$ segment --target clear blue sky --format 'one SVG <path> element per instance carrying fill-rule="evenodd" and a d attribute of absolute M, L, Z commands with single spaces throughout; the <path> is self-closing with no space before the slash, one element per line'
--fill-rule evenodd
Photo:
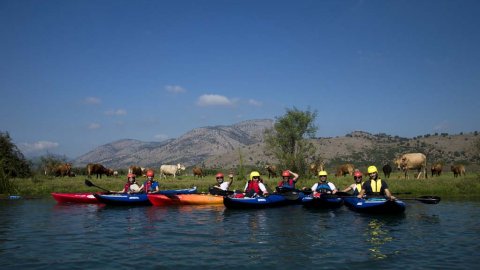
<path fill-rule="evenodd" d="M 280 117 L 290 108 L 317 110 L 318 137 L 341 136 L 356 130 L 409 137 L 426 134 L 470 132 L 480 129 L 480 1 L 416 1 L 310 1 L 296 0 L 286 1 L 240 0 L 236 1 L 186 0 L 162 1 L 80 0 L 76 1 L 0 0 L 0 131 L 7 132 L 26 155 L 52 153 L 76 157 L 100 145 L 124 138 L 155 141 L 178 137 L 192 129 L 205 126 L 228 125 L 245 120 Z"/>

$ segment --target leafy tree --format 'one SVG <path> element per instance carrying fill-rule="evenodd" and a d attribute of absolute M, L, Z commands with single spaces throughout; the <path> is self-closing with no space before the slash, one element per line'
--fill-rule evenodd
<path fill-rule="evenodd" d="M 21 152 L 17 147 L 12 141 L 8 133 L 0 132 L 0 169 L 6 177 L 27 177 L 31 176 L 30 164 L 29 163 Z"/>
<path fill-rule="evenodd" d="M 279 162 L 281 167 L 295 171 L 305 173 L 307 169 L 307 159 L 315 154 L 315 146 L 306 139 L 314 137 L 318 128 L 314 125 L 314 121 L 317 115 L 317 112 L 308 110 L 304 112 L 294 108 L 292 109 L 288 109 L 285 115 L 281 117 L 277 117 L 273 128 L 265 131 L 265 139 L 267 150 L 272 152 Z"/>
<path fill-rule="evenodd" d="M 9 180 L 13 177 L 26 177 L 31 176 L 30 165 L 25 159 L 23 155 L 12 141 L 8 133 L 0 132 L 0 193 L 12 193 L 15 189 L 15 185 Z"/>

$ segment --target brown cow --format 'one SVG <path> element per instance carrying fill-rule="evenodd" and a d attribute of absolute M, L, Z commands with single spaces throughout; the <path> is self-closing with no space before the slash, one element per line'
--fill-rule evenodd
<path fill-rule="evenodd" d="M 321 161 L 316 163 L 311 163 L 309 167 L 309 171 L 312 175 L 316 177 L 319 171 L 325 170 L 324 169 L 324 163 L 325 162 Z"/>
<path fill-rule="evenodd" d="M 194 167 L 192 170 L 194 178 L 196 177 L 203 178 L 204 174 L 203 176 L 203 171 L 202 169 L 198 167 Z"/>
<path fill-rule="evenodd" d="M 90 179 L 91 177 L 91 175 L 94 174 L 96 175 L 96 178 L 102 178 L 102 174 L 105 174 L 106 176 L 113 175 L 113 169 L 112 172 L 110 169 L 105 168 L 103 165 L 99 164 L 93 164 L 91 163 L 87 165 L 87 174 Z M 110 175 L 110 170 L 111 172 L 111 174 Z"/>
<path fill-rule="evenodd" d="M 458 176 L 462 176 L 462 173 L 464 177 L 465 175 L 465 166 L 460 164 L 458 165 L 452 165 L 451 167 L 451 171 L 453 172 L 455 179 Z"/>
<path fill-rule="evenodd" d="M 400 156 L 395 159 L 394 162 L 397 166 L 397 169 L 401 170 L 405 173 L 405 178 L 408 178 L 408 171 L 414 169 L 418 171 L 417 179 L 421 177 L 419 176 L 423 173 L 424 177 L 427 178 L 426 169 L 426 164 L 427 160 L 425 155 L 421 153 L 408 153 Z"/>
<path fill-rule="evenodd" d="M 56 177 L 60 176 L 62 177 L 66 176 L 70 176 L 72 174 L 71 169 L 71 163 L 67 163 L 59 165 L 54 168 L 53 172 Z"/>
<path fill-rule="evenodd" d="M 353 176 L 353 173 L 355 168 L 353 164 L 344 164 L 340 166 L 339 166 L 336 171 L 335 175 L 336 177 L 343 176 L 347 175 L 348 174 Z"/>
<path fill-rule="evenodd" d="M 431 170 L 431 176 L 433 177 L 434 175 L 439 176 L 440 176 L 443 168 L 443 165 L 440 163 L 436 163 L 432 165 Z"/>
<path fill-rule="evenodd" d="M 265 168 L 267 169 L 269 180 L 272 177 L 277 177 L 277 172 L 276 174 L 277 169 L 275 165 L 266 165 Z"/>
<path fill-rule="evenodd" d="M 128 169 L 128 173 L 132 173 L 136 175 L 138 177 L 142 176 L 144 171 L 145 171 L 145 169 L 141 167 L 132 165 Z"/>

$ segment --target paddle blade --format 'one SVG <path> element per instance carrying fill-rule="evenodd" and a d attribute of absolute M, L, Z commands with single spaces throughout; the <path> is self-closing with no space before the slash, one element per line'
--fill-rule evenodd
<path fill-rule="evenodd" d="M 94 186 L 94 184 L 90 181 L 87 179 L 85 179 L 85 184 L 90 187 Z"/>
<path fill-rule="evenodd" d="M 426 204 L 438 204 L 440 202 L 441 198 L 437 196 L 422 196 L 418 198 L 416 198 L 416 200 Z"/>

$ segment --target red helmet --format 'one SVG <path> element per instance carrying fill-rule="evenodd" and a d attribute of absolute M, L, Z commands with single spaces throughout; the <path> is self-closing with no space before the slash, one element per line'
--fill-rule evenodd
<path fill-rule="evenodd" d="M 216 174 L 216 178 L 223 178 L 224 177 L 223 173 L 219 172 Z"/>
<path fill-rule="evenodd" d="M 136 176 L 136 175 L 132 173 L 128 173 L 130 174 L 127 174 L 127 178 L 133 178 L 131 177 L 135 178 Z"/>
<path fill-rule="evenodd" d="M 154 171 L 152 170 L 148 170 L 146 173 L 147 177 L 154 177 Z"/>
<path fill-rule="evenodd" d="M 354 177 L 362 177 L 362 173 L 359 171 L 355 171 L 354 173 Z"/>
<path fill-rule="evenodd" d="M 282 172 L 282 177 L 289 177 L 290 176 L 290 172 L 287 170 L 286 170 Z"/>

